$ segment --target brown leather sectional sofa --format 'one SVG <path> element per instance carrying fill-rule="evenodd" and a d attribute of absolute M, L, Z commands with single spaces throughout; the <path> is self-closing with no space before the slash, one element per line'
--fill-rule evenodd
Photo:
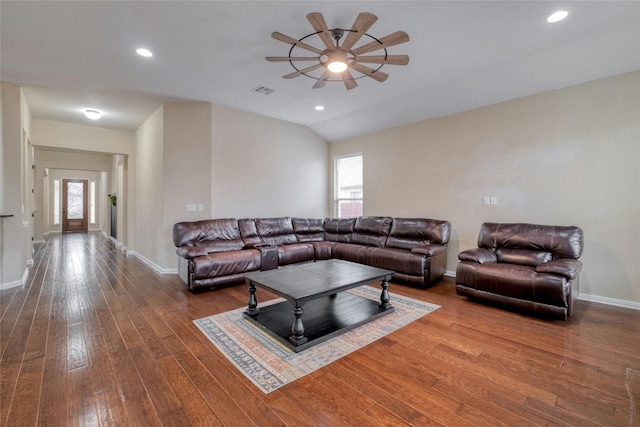
<path fill-rule="evenodd" d="M 467 250 L 460 253 L 456 274 L 456 292 L 460 295 L 542 315 L 567 319 L 571 315 L 579 290 L 579 274 L 583 265 L 578 259 L 583 253 L 583 231 L 577 226 L 554 226 L 518 223 L 511 224 L 483 223 L 478 238 L 478 248 Z"/>
<path fill-rule="evenodd" d="M 242 282 L 244 273 L 252 271 L 267 270 L 291 264 L 336 258 L 393 270 L 395 280 L 425 287 L 439 280 L 444 274 L 446 266 L 446 251 L 452 227 L 448 221 L 418 218 L 364 217 L 340 219 L 293 218 L 289 217 L 248 219 L 216 219 L 176 223 L 173 228 L 173 241 L 177 248 L 179 276 L 191 290 L 213 288 L 221 285 Z"/>

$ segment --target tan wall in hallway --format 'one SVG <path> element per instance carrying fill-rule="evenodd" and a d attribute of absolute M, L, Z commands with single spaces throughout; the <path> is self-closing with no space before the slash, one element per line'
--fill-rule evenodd
<path fill-rule="evenodd" d="M 455 271 L 459 251 L 476 246 L 480 224 L 486 221 L 578 225 L 585 231 L 584 269 L 581 278 L 581 293 L 640 303 L 640 149 L 640 71 L 514 100 L 445 117 L 416 123 L 352 139 L 330 144 L 330 156 L 356 152 L 364 152 L 365 215 L 416 216 L 451 220 L 453 232 L 448 254 L 448 271 Z M 484 195 L 497 196 L 498 206 L 483 206 Z"/>

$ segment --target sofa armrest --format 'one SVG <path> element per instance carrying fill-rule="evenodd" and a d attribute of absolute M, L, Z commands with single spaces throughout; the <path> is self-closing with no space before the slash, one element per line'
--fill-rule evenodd
<path fill-rule="evenodd" d="M 461 261 L 466 261 L 475 262 L 480 264 L 489 263 L 493 263 L 497 262 L 497 257 L 496 253 L 488 249 L 484 248 L 475 248 L 460 252 L 457 258 Z"/>
<path fill-rule="evenodd" d="M 432 257 L 446 251 L 446 246 L 439 244 L 431 244 L 429 245 L 425 245 L 417 247 L 411 249 L 411 253 L 425 255 L 429 257 Z"/>
<path fill-rule="evenodd" d="M 176 254 L 180 257 L 187 259 L 192 259 L 199 256 L 207 255 L 208 251 L 204 247 L 188 246 L 181 246 L 176 249 Z"/>
<path fill-rule="evenodd" d="M 576 279 L 582 267 L 582 262 L 578 260 L 570 258 L 562 258 L 539 264 L 536 268 L 536 272 L 541 273 L 549 273 L 558 274 L 563 276 L 570 280 Z"/>

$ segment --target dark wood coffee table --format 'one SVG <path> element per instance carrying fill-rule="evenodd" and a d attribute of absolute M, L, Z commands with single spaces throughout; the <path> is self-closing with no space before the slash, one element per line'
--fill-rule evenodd
<path fill-rule="evenodd" d="M 388 283 L 392 276 L 393 271 L 340 260 L 329 260 L 288 266 L 273 270 L 250 273 L 244 276 L 249 288 L 248 307 L 243 316 L 258 326 L 292 350 L 298 352 L 387 314 L 395 309 L 389 302 Z M 379 302 L 343 291 L 376 281 L 381 281 L 382 290 Z M 286 299 L 286 301 L 258 308 L 255 294 L 256 286 L 266 289 Z"/>

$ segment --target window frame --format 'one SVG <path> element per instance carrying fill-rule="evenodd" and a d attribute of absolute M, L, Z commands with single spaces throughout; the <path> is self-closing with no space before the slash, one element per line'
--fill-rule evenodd
<path fill-rule="evenodd" d="M 333 156 L 334 179 L 333 198 L 333 214 L 335 218 L 350 218 L 363 215 L 364 209 L 364 154 L 359 152 Z M 360 197 L 340 197 L 340 177 L 338 163 L 343 159 L 360 158 L 361 167 L 360 170 L 360 184 L 355 183 L 355 187 L 346 191 L 351 191 L 351 193 L 358 192 L 360 193 Z M 361 209 L 360 215 L 349 215 L 341 216 L 341 202 L 359 202 Z M 343 186 L 341 187 L 344 189 L 349 186 Z"/>

